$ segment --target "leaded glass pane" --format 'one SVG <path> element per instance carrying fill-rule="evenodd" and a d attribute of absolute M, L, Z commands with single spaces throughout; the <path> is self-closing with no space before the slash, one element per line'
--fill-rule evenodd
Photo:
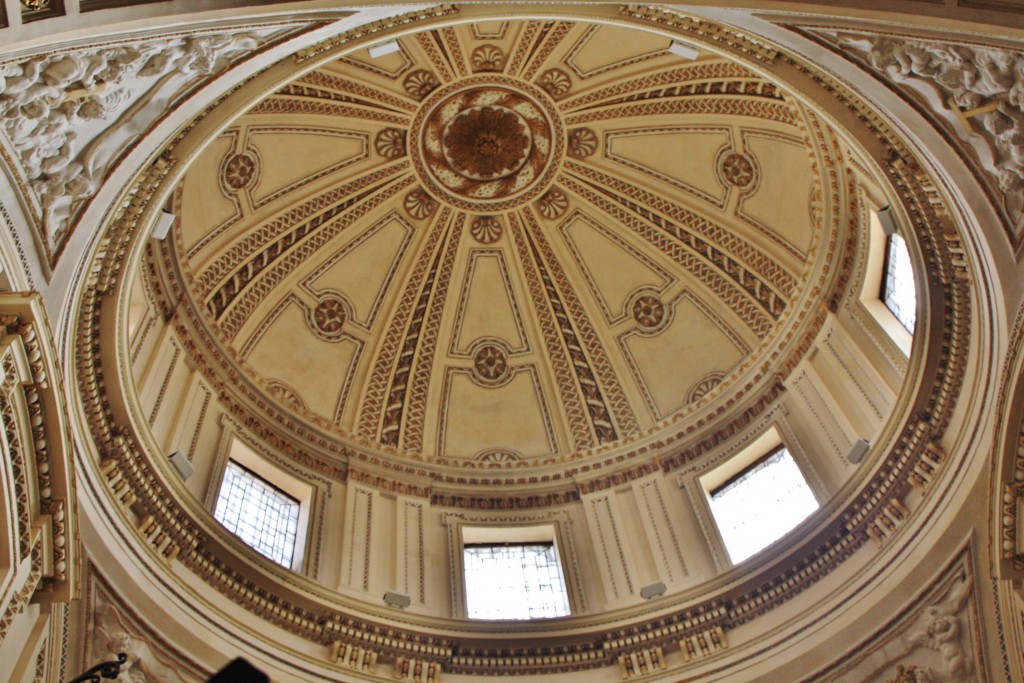
<path fill-rule="evenodd" d="M 513 619 L 522 620 L 565 616 L 569 614 L 569 605 L 557 553 L 553 542 L 516 545 L 467 545 L 464 550 L 465 577 L 468 617 L 478 619 Z"/>
<path fill-rule="evenodd" d="M 745 471 L 711 494 L 711 507 L 721 535 L 733 563 L 738 563 L 778 540 L 818 508 L 818 502 L 788 450 L 781 448 Z"/>
<path fill-rule="evenodd" d="M 898 234 L 889 235 L 887 243 L 885 274 L 881 299 L 892 313 L 909 332 L 913 333 L 916 321 L 916 293 L 910 256 L 905 240 Z"/>
<path fill-rule="evenodd" d="M 257 551 L 283 566 L 291 567 L 296 541 L 300 503 L 254 473 L 230 460 L 225 471 L 214 515 L 219 522 Z"/>

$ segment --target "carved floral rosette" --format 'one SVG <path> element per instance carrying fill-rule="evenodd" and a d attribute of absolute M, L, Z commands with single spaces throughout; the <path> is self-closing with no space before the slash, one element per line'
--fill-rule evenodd
<path fill-rule="evenodd" d="M 421 106 L 411 127 L 410 150 L 416 171 L 428 192 L 459 208 L 483 213 L 504 210 L 525 203 L 546 189 L 558 170 L 565 148 L 565 133 L 555 106 L 546 93 L 530 84 L 498 74 L 481 74 L 456 81 L 431 93 Z"/>

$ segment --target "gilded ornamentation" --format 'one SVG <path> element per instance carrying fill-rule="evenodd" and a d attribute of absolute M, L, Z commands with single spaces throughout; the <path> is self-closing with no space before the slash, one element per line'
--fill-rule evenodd
<path fill-rule="evenodd" d="M 51 0 L 21 0 L 21 3 L 25 10 L 32 11 L 39 11 L 47 9 L 51 6 Z"/>
<path fill-rule="evenodd" d="M 255 176 L 256 168 L 256 162 L 253 156 L 245 152 L 231 155 L 225 163 L 222 176 L 224 184 L 229 188 L 235 191 L 238 191 L 250 186 Z"/>
<path fill-rule="evenodd" d="M 562 216 L 566 211 L 569 204 L 566 194 L 557 188 L 552 188 L 538 201 L 537 205 L 538 209 L 542 216 L 549 219 L 556 219 Z"/>
<path fill-rule="evenodd" d="M 505 177 L 519 170 L 527 160 L 532 146 L 532 136 L 524 119 L 514 111 L 500 107 L 478 106 L 460 112 L 446 127 L 442 139 L 444 156 L 456 172 L 473 180 L 485 180 Z"/>
<path fill-rule="evenodd" d="M 436 203 L 434 199 L 421 189 L 415 189 L 406 195 L 404 202 L 404 206 L 407 212 L 414 218 L 419 219 L 423 219 L 429 216 L 434 210 Z"/>
<path fill-rule="evenodd" d="M 479 242 L 483 244 L 490 244 L 495 242 L 501 237 L 503 228 L 499 220 L 495 217 L 488 216 L 476 218 L 473 222 L 470 228 L 471 235 Z"/>
<path fill-rule="evenodd" d="M 636 298 L 633 302 L 631 308 L 631 314 L 638 326 L 645 331 L 650 331 L 655 330 L 661 325 L 665 318 L 666 313 L 664 305 L 657 297 L 651 294 L 645 294 Z"/>
<path fill-rule="evenodd" d="M 397 158 L 406 155 L 406 137 L 405 132 L 396 128 L 385 128 L 378 133 L 375 140 L 375 148 L 378 154 L 387 158 Z"/>
<path fill-rule="evenodd" d="M 491 45 L 483 45 L 476 48 L 473 52 L 471 58 L 472 64 L 475 71 L 501 71 L 504 66 L 505 60 L 504 56 L 501 50 L 495 46 Z"/>
<path fill-rule="evenodd" d="M 568 154 L 573 157 L 580 159 L 590 156 L 597 150 L 598 144 L 598 139 L 596 134 L 591 130 L 587 128 L 577 128 L 570 132 L 568 138 Z"/>
<path fill-rule="evenodd" d="M 734 152 L 729 154 L 722 160 L 721 169 L 722 175 L 729 184 L 742 189 L 750 186 L 753 182 L 755 178 L 755 169 L 753 164 L 749 158 L 742 154 Z"/>
<path fill-rule="evenodd" d="M 432 195 L 460 209 L 486 214 L 520 205 L 541 193 L 553 178 L 564 150 L 564 135 L 557 112 L 547 95 L 527 84 L 498 74 L 484 74 L 465 78 L 435 92 L 423 103 L 411 127 L 409 147 L 414 167 L 424 186 Z"/>
<path fill-rule="evenodd" d="M 407 93 L 413 97 L 419 100 L 423 99 L 439 86 L 439 82 L 434 74 L 427 70 L 420 69 L 412 72 L 404 79 L 403 85 Z"/>
<path fill-rule="evenodd" d="M 563 71 L 559 69 L 549 69 L 543 73 L 537 83 L 553 97 L 557 99 L 566 95 L 570 90 L 572 82 L 569 76 Z"/>

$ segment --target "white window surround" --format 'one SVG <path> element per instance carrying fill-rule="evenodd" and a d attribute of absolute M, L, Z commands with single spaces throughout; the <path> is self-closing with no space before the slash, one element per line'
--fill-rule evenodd
<path fill-rule="evenodd" d="M 489 544 L 494 545 L 539 542 L 553 542 L 559 559 L 570 614 L 579 614 L 585 612 L 585 602 L 582 592 L 582 581 L 571 535 L 568 530 L 568 518 L 564 513 L 517 516 L 508 520 L 458 513 L 447 513 L 442 516 L 443 523 L 447 527 L 449 539 L 449 558 L 452 582 L 452 615 L 457 618 L 468 618 L 465 571 L 464 566 L 464 549 L 466 544 Z"/>
<path fill-rule="evenodd" d="M 916 321 L 916 287 L 913 281 L 913 270 L 906 241 L 899 233 L 886 236 L 886 255 L 880 297 L 896 318 L 913 334 Z"/>
<path fill-rule="evenodd" d="M 223 475 L 229 461 L 233 461 L 259 476 L 290 497 L 299 502 L 299 514 L 295 545 L 291 567 L 295 571 L 301 571 L 305 561 L 310 515 L 314 492 L 313 486 L 282 470 L 269 462 L 237 437 L 232 434 L 226 457 L 221 461 L 210 507 L 211 513 L 215 510 L 223 480 Z"/>
<path fill-rule="evenodd" d="M 223 476 L 221 488 L 214 512 L 214 518 L 249 545 L 262 554 L 279 564 L 290 567 L 294 557 L 298 529 L 299 503 L 268 481 L 233 460 L 229 460 Z"/>
<path fill-rule="evenodd" d="M 544 536 L 553 538 L 514 542 L 464 543 L 463 567 L 466 589 L 467 616 L 472 619 L 491 620 L 511 619 L 526 620 L 561 617 L 570 615 L 563 568 L 554 537 L 554 527 L 535 528 Z M 464 540 L 473 528 L 463 528 Z"/>
<path fill-rule="evenodd" d="M 868 312 L 873 320 L 883 329 L 905 356 L 909 356 L 913 341 L 913 336 L 894 315 L 882 300 L 880 295 L 886 275 L 885 268 L 888 240 L 878 217 L 878 207 L 869 206 L 869 248 L 864 279 L 859 299 L 861 304 Z"/>
<path fill-rule="evenodd" d="M 787 448 L 803 479 L 805 485 L 819 508 L 820 498 L 809 478 L 800 466 L 799 460 L 793 449 L 788 449 L 777 428 L 773 425 L 747 446 L 723 463 L 698 479 L 699 485 L 703 492 L 713 526 L 730 562 L 735 565 L 773 546 L 785 537 L 802 522 L 802 519 L 766 545 L 738 559 L 734 558 L 735 551 L 726 540 L 726 536 L 715 515 L 712 499 L 713 493 L 727 483 L 737 478 L 764 458 L 783 448 Z M 813 513 L 812 509 L 807 516 Z"/>

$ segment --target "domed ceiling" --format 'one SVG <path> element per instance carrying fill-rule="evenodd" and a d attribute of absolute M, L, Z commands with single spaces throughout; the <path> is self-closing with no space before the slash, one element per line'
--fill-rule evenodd
<path fill-rule="evenodd" d="M 822 284 L 833 260 L 836 147 L 805 109 L 752 70 L 710 53 L 689 54 L 667 38 L 629 28 L 577 22 L 518 20 L 463 24 L 421 32 L 365 49 L 303 75 L 251 108 L 213 141 L 193 164 L 175 194 L 177 261 L 200 317 L 254 385 L 302 419 L 350 442 L 431 462 L 474 467 L 518 467 L 551 463 L 678 433 L 678 421 L 767 381 L 796 351 L 793 328 L 822 299 Z"/>

